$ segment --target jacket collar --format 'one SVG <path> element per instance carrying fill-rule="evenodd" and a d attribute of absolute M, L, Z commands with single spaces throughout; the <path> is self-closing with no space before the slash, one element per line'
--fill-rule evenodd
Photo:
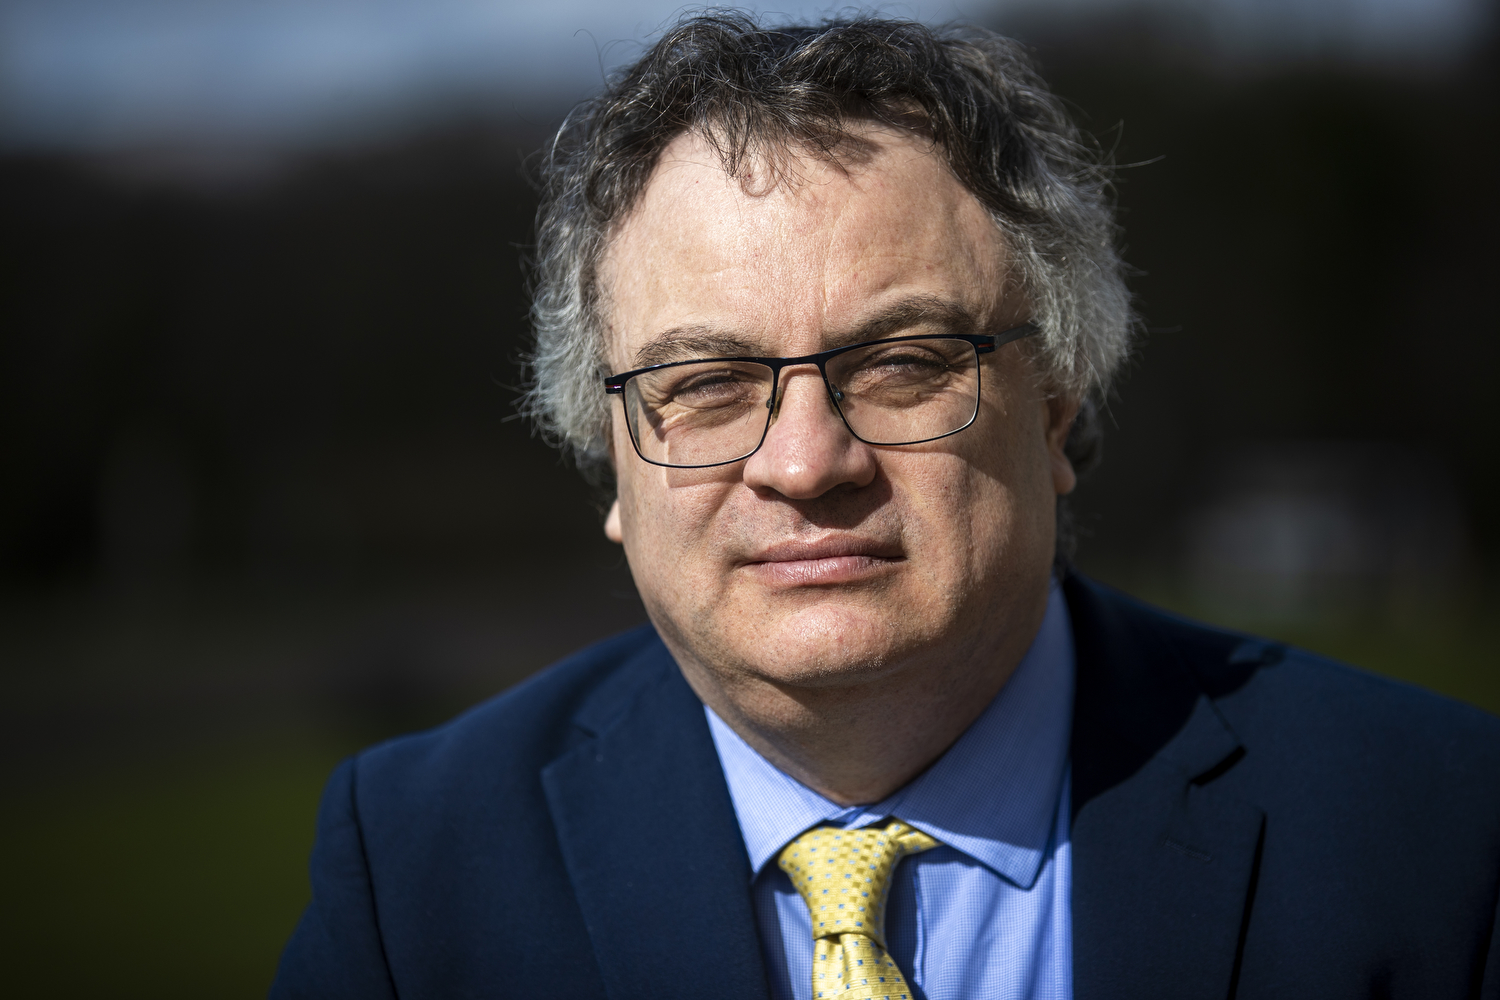
<path fill-rule="evenodd" d="M 697 997 L 707 993 L 737 1000 L 763 1000 L 769 995 L 749 891 L 750 867 L 702 707 L 656 636 L 581 708 L 574 722 L 590 737 L 543 769 L 542 780 L 570 876 L 610 997 Z"/>
<path fill-rule="evenodd" d="M 1259 807 L 1226 794 L 1217 783 L 1247 752 L 1210 697 L 1243 681 L 1257 664 L 1238 656 L 1239 638 L 1174 621 L 1075 575 L 1064 584 L 1074 621 L 1078 674 L 1072 743 L 1072 822 L 1074 994 L 1080 1000 L 1109 996 L 1196 997 L 1227 996 L 1232 992 L 1259 865 L 1265 818 Z"/>

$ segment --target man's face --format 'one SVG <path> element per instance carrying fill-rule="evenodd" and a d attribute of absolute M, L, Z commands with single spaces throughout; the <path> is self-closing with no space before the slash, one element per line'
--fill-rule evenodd
<path fill-rule="evenodd" d="M 880 680 L 923 665 L 949 663 L 955 670 L 1028 644 L 1043 612 L 1053 549 L 1055 495 L 1073 485 L 1062 447 L 1073 406 L 1046 398 L 1017 345 L 981 357 L 983 389 L 977 420 L 957 435 L 918 445 L 876 448 L 854 439 L 839 418 L 815 366 L 788 367 L 782 377 L 783 401 L 758 453 L 731 466 L 686 470 L 654 467 L 635 455 L 620 409 L 614 411 L 612 450 L 620 494 L 606 531 L 623 545 L 650 617 L 702 696 L 706 685 L 754 700 Z M 869 339 L 942 332 L 998 332 L 1028 319 L 1026 303 L 1006 294 L 1008 258 L 994 222 L 925 143 L 894 132 L 869 131 L 870 155 L 841 165 L 794 155 L 780 180 L 730 178 L 703 139 L 683 135 L 666 150 L 641 202 L 616 233 L 601 271 L 613 371 L 703 355 L 706 340 L 740 344 L 732 353 L 795 357 Z M 915 302 L 946 306 L 903 328 L 870 334 L 872 320 Z M 972 317 L 972 329 L 955 330 L 951 314 Z"/>

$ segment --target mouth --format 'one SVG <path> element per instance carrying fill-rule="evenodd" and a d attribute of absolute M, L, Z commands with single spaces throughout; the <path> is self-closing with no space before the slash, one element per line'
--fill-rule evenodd
<path fill-rule="evenodd" d="M 743 563 L 745 569 L 764 583 L 775 586 L 823 586 L 856 582 L 883 574 L 906 559 L 898 544 L 848 536 L 834 536 L 811 542 L 794 541 L 778 543 L 765 548 Z"/>

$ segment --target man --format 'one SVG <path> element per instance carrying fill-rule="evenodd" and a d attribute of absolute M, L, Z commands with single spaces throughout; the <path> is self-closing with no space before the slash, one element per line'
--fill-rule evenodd
<path fill-rule="evenodd" d="M 276 997 L 1356 997 L 1500 997 L 1500 721 L 1282 647 L 1171 619 L 1081 578 L 1060 558 L 1058 504 L 1095 448 L 1092 405 L 1125 352 L 1129 319 L 1104 182 L 1059 106 L 1008 41 L 874 19 L 779 31 L 717 15 L 685 20 L 567 125 L 551 156 L 539 229 L 535 414 L 615 495 L 604 529 L 625 551 L 652 624 L 588 649 L 442 728 L 371 749 L 339 768 L 325 798 L 313 860 L 314 899 L 287 949 Z"/>

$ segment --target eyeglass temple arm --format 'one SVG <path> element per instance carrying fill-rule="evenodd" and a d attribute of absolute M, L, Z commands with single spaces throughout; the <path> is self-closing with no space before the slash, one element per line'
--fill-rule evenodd
<path fill-rule="evenodd" d="M 1035 323 L 1029 321 L 1023 324 L 1006 330 L 989 338 L 988 342 L 975 344 L 977 354 L 989 353 L 1011 342 L 1040 333 L 1040 327 Z"/>

